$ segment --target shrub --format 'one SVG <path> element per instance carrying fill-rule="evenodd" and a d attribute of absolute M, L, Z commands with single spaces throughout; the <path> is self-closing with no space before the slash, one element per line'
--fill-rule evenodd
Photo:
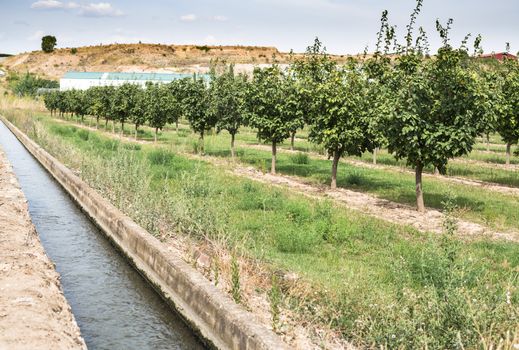
<path fill-rule="evenodd" d="M 164 165 L 164 166 L 168 165 L 172 163 L 174 158 L 174 155 L 162 149 L 157 149 L 159 150 L 153 150 L 148 153 L 148 159 L 152 165 Z"/>
<path fill-rule="evenodd" d="M 84 141 L 88 141 L 89 140 L 90 132 L 89 132 L 86 130 L 80 129 L 76 134 L 80 139 Z"/>
<path fill-rule="evenodd" d="M 308 154 L 301 152 L 299 152 L 294 155 L 291 155 L 290 158 L 291 162 L 295 164 L 309 164 L 309 159 Z"/>
<path fill-rule="evenodd" d="M 276 244 L 279 251 L 287 253 L 306 253 L 312 250 L 315 245 L 319 242 L 319 238 L 315 231 L 305 225 L 299 226 L 287 225 L 284 227 L 279 229 L 275 237 Z"/>
<path fill-rule="evenodd" d="M 9 85 L 11 89 L 16 95 L 21 96 L 35 96 L 40 88 L 49 89 L 54 89 L 59 88 L 59 82 L 52 80 L 44 79 L 30 73 L 26 73 L 21 77 L 15 74 L 8 77 Z"/>

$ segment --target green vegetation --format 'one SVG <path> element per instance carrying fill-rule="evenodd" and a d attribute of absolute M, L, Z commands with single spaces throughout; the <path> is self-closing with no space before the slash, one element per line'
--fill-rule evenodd
<path fill-rule="evenodd" d="M 53 52 L 55 47 L 57 44 L 57 40 L 55 36 L 47 35 L 42 37 L 41 47 L 44 52 L 47 53 Z"/>
<path fill-rule="evenodd" d="M 59 82 L 51 80 L 41 78 L 33 74 L 29 73 L 23 74 L 21 76 L 15 73 L 10 73 L 7 79 L 10 89 L 18 96 L 36 96 L 38 89 L 54 89 L 59 88 Z"/>
<path fill-rule="evenodd" d="M 8 116 L 55 156 L 79 172 L 86 181 L 159 239 L 175 234 L 226 249 L 232 257 L 230 268 L 222 270 L 229 279 L 229 292 L 237 303 L 246 303 L 238 255 L 267 269 L 270 288 L 264 290 L 271 302 L 272 326 L 280 330 L 283 310 L 288 307 L 303 320 L 323 324 L 358 345 L 371 348 L 427 348 L 434 349 L 495 348 L 513 334 L 517 338 L 519 315 L 519 245 L 480 237 L 465 239 L 456 234 L 456 216 L 500 230 L 519 230 L 519 206 L 518 197 L 430 177 L 422 186 L 422 172 L 431 171 L 518 186 L 518 172 L 481 166 L 482 163 L 519 163 L 495 144 L 496 154 L 479 151 L 487 142 L 500 143 L 496 130 L 508 145 L 517 142 L 517 86 L 519 71 L 517 62 L 491 63 L 476 60 L 482 36 L 476 36 L 472 57 L 467 47 L 468 35 L 457 49 L 449 41 L 452 19 L 445 26 L 435 23 L 442 45 L 435 57 L 430 55 L 425 31 L 420 26 L 416 37 L 413 31 L 423 3 L 418 0 L 410 19 L 403 45 L 397 41 L 395 27 L 390 25 L 387 10 L 382 15 L 375 56 L 366 60 L 351 60 L 343 67 L 330 60 L 318 38 L 302 58 L 295 59 L 286 69 L 276 65 L 255 69 L 251 77 L 235 74 L 232 66 L 213 67 L 210 81 L 196 76 L 161 85 L 108 87 L 45 94 L 44 103 L 51 113 L 66 119 L 75 116 L 82 122 L 105 119 L 104 131 L 111 120 L 112 134 L 133 135 L 123 129 L 128 121 L 135 125 L 135 138 L 157 141 L 153 145 L 128 143 L 42 116 L 30 119 L 13 112 Z M 231 175 L 227 170 L 185 153 L 234 158 L 261 171 L 299 176 L 312 184 L 345 187 L 399 203 L 416 204 L 418 211 L 424 211 L 424 191 L 428 206 L 444 211 L 444 234 L 420 233 L 409 227 L 391 224 L 333 204 Z M 412 169 L 414 173 L 346 164 L 337 171 L 342 156 L 369 162 L 370 152 L 377 152 L 372 161 Z M 302 152 L 290 154 L 276 151 L 290 137 L 290 148 Z M 211 257 L 216 284 L 221 275 L 218 257 Z M 294 285 L 286 284 L 282 277 L 289 271 L 299 277 Z M 332 161 L 312 155 L 308 151 L 333 157 Z M 273 151 L 263 150 L 258 143 L 269 143 Z M 398 58 L 391 60 L 388 52 L 397 52 Z"/>
<path fill-rule="evenodd" d="M 173 152 L 166 147 L 133 145 L 107 138 L 98 134 L 41 118 L 29 119 L 12 115 L 7 116 L 44 147 L 71 167 L 79 170 L 82 177 L 101 193 L 151 232 L 159 237 L 174 232 L 199 239 L 219 242 L 269 266 L 275 271 L 282 270 L 296 272 L 309 288 L 292 290 L 281 287 L 282 297 L 271 291 L 271 298 L 286 300 L 290 308 L 319 322 L 330 325 L 350 340 L 360 345 L 370 346 L 377 344 L 393 347 L 442 349 L 460 346 L 472 348 L 482 341 L 495 344 L 506 335 L 506 331 L 514 332 L 519 315 L 517 305 L 519 298 L 517 271 L 519 264 L 519 248 L 517 244 L 484 240 L 462 241 L 451 233 L 440 236 L 421 234 L 409 228 L 386 223 L 334 205 L 330 202 L 311 199 L 282 190 L 228 175 L 225 171 L 201 161 L 189 160 Z"/>

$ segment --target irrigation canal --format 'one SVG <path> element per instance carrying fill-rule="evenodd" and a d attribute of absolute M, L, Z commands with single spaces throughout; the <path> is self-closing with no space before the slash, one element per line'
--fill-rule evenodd
<path fill-rule="evenodd" d="M 202 349 L 203 347 L 189 329 L 129 263 L 117 251 L 53 178 L 25 148 L 4 124 L 0 121 L 0 143 L 11 164 L 29 204 L 29 212 L 47 254 L 56 265 L 56 270 L 60 273 L 62 287 L 87 345 L 89 349 Z"/>

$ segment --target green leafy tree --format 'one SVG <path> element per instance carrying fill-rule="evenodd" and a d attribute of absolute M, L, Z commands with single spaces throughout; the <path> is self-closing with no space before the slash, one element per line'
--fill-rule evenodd
<path fill-rule="evenodd" d="M 210 111 L 210 94 L 205 79 L 194 76 L 193 79 L 186 79 L 183 84 L 183 97 L 182 102 L 184 114 L 187 118 L 193 131 L 200 136 L 198 150 L 200 154 L 204 154 L 204 134 L 213 127 L 215 126 L 216 120 L 214 116 Z"/>
<path fill-rule="evenodd" d="M 42 78 L 30 73 L 26 73 L 20 77 L 16 74 L 10 75 L 8 81 L 9 81 L 9 85 L 15 94 L 19 96 L 34 96 L 38 93 L 38 89 L 55 89 L 59 88 L 59 82 Z"/>
<path fill-rule="evenodd" d="M 114 117 L 112 114 L 112 101 L 114 98 L 116 90 L 116 87 L 112 86 L 102 86 L 101 89 L 100 107 L 99 112 L 101 116 L 105 119 L 105 130 L 107 130 L 109 121 L 112 120 L 112 131 L 113 133 L 115 128 L 114 123 Z"/>
<path fill-rule="evenodd" d="M 58 110 L 59 104 L 59 100 L 60 96 L 58 91 L 52 91 L 44 94 L 43 98 L 45 106 L 50 112 L 51 116 L 55 115 L 56 110 Z"/>
<path fill-rule="evenodd" d="M 41 46 L 43 51 L 47 53 L 53 52 L 55 47 L 57 44 L 57 40 L 55 36 L 47 35 L 43 37 L 42 36 L 42 41 Z"/>
<path fill-rule="evenodd" d="M 360 156 L 364 151 L 373 149 L 373 138 L 368 129 L 370 121 L 369 116 L 369 102 L 368 98 L 369 84 L 363 71 L 359 69 L 356 62 L 352 61 L 344 69 L 338 68 L 330 74 L 326 80 L 317 86 L 315 97 L 316 108 L 312 116 L 312 121 L 310 125 L 309 139 L 313 142 L 322 145 L 333 158 L 331 177 L 331 188 L 337 188 L 337 170 L 340 158 L 344 155 L 353 155 Z"/>
<path fill-rule="evenodd" d="M 515 59 L 505 59 L 497 69 L 497 73 L 499 80 L 498 89 L 500 93 L 499 103 L 495 105 L 497 119 L 496 124 L 496 130 L 506 144 L 506 164 L 510 166 L 511 146 L 518 143 L 519 137 L 519 62 Z"/>
<path fill-rule="evenodd" d="M 137 101 L 136 100 L 140 87 L 134 84 L 129 83 L 125 83 L 115 89 L 113 96 L 111 100 L 111 113 L 113 116 L 114 121 L 117 121 L 121 123 L 121 136 L 124 135 L 124 124 L 130 117 Z"/>
<path fill-rule="evenodd" d="M 235 154 L 235 137 L 238 132 L 240 127 L 246 123 L 246 114 L 245 103 L 247 87 L 247 79 L 245 75 L 235 75 L 232 64 L 228 67 L 225 67 L 224 73 L 217 75 L 214 72 L 211 81 L 211 93 L 212 95 L 210 107 L 210 111 L 216 120 L 217 131 L 227 130 L 231 136 L 231 155 L 234 160 Z"/>
<path fill-rule="evenodd" d="M 114 90 L 107 87 L 95 86 L 86 90 L 86 98 L 89 105 L 89 109 L 88 113 L 96 118 L 96 129 L 100 128 L 99 127 L 99 121 L 101 117 L 109 115 L 109 111 L 111 94 L 111 90 Z"/>
<path fill-rule="evenodd" d="M 272 146 L 271 174 L 276 174 L 276 163 L 277 145 L 289 137 L 290 133 L 289 123 L 293 117 L 294 110 L 290 106 L 286 104 L 285 96 L 286 88 L 285 76 L 278 65 L 274 65 L 266 68 L 255 68 L 253 78 L 248 90 L 247 97 L 247 107 L 249 115 L 249 125 L 257 129 L 257 135 L 259 139 L 270 142 Z"/>
<path fill-rule="evenodd" d="M 89 104 L 87 98 L 86 92 L 81 90 L 70 90 L 68 95 L 69 103 L 69 109 L 76 117 L 80 118 L 81 123 L 85 122 L 84 121 L 84 115 L 88 114 L 89 108 Z"/>
<path fill-rule="evenodd" d="M 130 112 L 129 120 L 133 123 L 135 127 L 134 132 L 134 137 L 136 141 L 138 138 L 138 131 L 139 127 L 145 124 L 147 120 L 147 110 L 150 106 L 148 99 L 147 89 L 150 87 L 148 85 L 146 91 L 140 88 L 135 91 L 134 103 Z"/>
<path fill-rule="evenodd" d="M 392 68 L 391 61 L 387 55 L 393 43 L 395 31 L 395 27 L 391 27 L 389 24 L 387 11 L 383 11 L 381 19 L 381 24 L 379 32 L 377 34 L 377 39 L 376 50 L 372 57 L 365 59 L 363 67 L 369 81 L 368 101 L 370 101 L 369 116 L 369 122 L 368 126 L 369 132 L 373 137 L 372 141 L 374 145 L 373 154 L 373 164 L 377 163 L 377 150 L 387 144 L 381 123 L 380 116 L 387 114 L 389 102 L 390 94 L 388 94 L 388 78 Z M 423 49 L 428 51 L 428 47 Z"/>
<path fill-rule="evenodd" d="M 185 82 L 182 78 L 178 80 L 175 80 L 170 83 L 163 86 L 164 92 L 166 94 L 164 98 L 165 100 L 165 104 L 164 108 L 166 109 L 167 117 L 167 123 L 171 124 L 175 124 L 177 133 L 178 131 L 178 123 L 182 115 L 183 111 L 183 107 L 182 102 L 184 97 L 185 87 L 184 89 Z"/>
<path fill-rule="evenodd" d="M 58 100 L 57 104 L 57 108 L 59 112 L 59 116 L 62 117 L 64 117 L 65 113 L 68 112 L 68 104 L 67 100 L 68 92 L 66 91 L 61 91 L 57 93 L 57 100 Z"/>
<path fill-rule="evenodd" d="M 306 98 L 300 87 L 300 82 L 298 81 L 296 72 L 290 70 L 285 74 L 284 83 L 284 88 L 286 107 L 288 111 L 291 111 L 290 118 L 287 122 L 287 126 L 289 130 L 290 138 L 290 147 L 292 151 L 294 149 L 295 136 L 298 130 L 302 129 L 305 125 L 305 117 L 308 112 L 308 106 Z"/>
<path fill-rule="evenodd" d="M 163 128 L 168 119 L 169 110 L 168 109 L 170 94 L 169 90 L 165 86 L 156 84 L 148 84 L 146 89 L 143 94 L 145 103 L 145 107 L 143 111 L 145 116 L 145 118 L 149 125 L 155 129 L 154 140 L 157 141 L 158 134 L 158 130 Z"/>
<path fill-rule="evenodd" d="M 444 27 L 437 23 L 437 28 L 444 43 L 435 58 L 427 59 L 415 48 L 409 48 L 398 59 L 389 84 L 392 95 L 392 108 L 384 120 L 389 152 L 394 153 L 397 159 L 406 159 L 407 163 L 415 168 L 416 195 L 417 209 L 421 212 L 425 211 L 422 186 L 422 173 L 425 166 L 432 165 L 444 174 L 448 160 L 470 153 L 477 137 L 483 131 L 486 121 L 486 113 L 480 109 L 481 102 L 487 98 L 479 77 L 467 67 L 468 54 L 465 48 L 455 49 L 450 46 L 448 34 L 452 20 Z"/>

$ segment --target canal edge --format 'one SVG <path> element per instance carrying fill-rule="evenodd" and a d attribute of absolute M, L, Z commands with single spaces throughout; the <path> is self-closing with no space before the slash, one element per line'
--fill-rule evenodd
<path fill-rule="evenodd" d="M 30 217 L 27 201 L 5 152 L 0 145 L 0 220 L 2 224 L 0 228 L 0 255 L 1 259 L 0 268 L 0 348 L 17 349 L 87 349 L 70 306 L 64 295 L 60 280 L 60 276 L 51 260 L 46 253 Z"/>
<path fill-rule="evenodd" d="M 0 119 L 7 126 L 24 146 L 53 177 L 121 252 L 207 345 L 213 348 L 224 349 L 288 349 L 287 345 L 273 332 L 261 324 L 252 313 L 248 312 L 215 287 L 199 272 L 190 266 L 176 253 L 168 250 L 162 243 L 92 189 L 69 169 L 38 145 L 4 117 L 0 115 Z"/>

